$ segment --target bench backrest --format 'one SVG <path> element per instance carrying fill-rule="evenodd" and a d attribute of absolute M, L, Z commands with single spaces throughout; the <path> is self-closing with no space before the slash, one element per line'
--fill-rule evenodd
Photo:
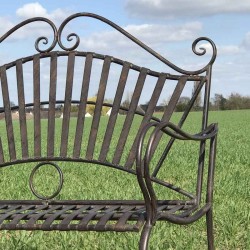
<path fill-rule="evenodd" d="M 193 44 L 193 50 L 196 55 L 205 55 L 205 51 L 197 52 L 196 47 L 199 41 L 205 40 L 211 44 L 213 52 L 210 62 L 200 70 L 188 71 L 179 68 L 171 63 L 115 24 L 104 18 L 90 13 L 79 13 L 68 18 L 63 22 L 58 31 L 52 22 L 44 18 L 30 19 L 16 26 L 1 38 L 0 43 L 17 29 L 28 23 L 36 21 L 44 21 L 50 24 L 54 31 L 54 42 L 47 50 L 42 51 L 39 47 L 39 42 L 44 38 L 39 38 L 36 43 L 38 54 L 7 63 L 0 67 L 1 86 L 3 107 L 0 111 L 4 116 L 6 127 L 1 126 L 0 149 L 0 166 L 29 161 L 52 160 L 72 160 L 92 162 L 133 171 L 137 143 L 142 127 L 151 120 L 159 121 L 169 121 L 173 113 L 185 87 L 196 82 L 196 88 L 185 108 L 183 115 L 177 124 L 181 128 L 203 87 L 204 90 L 202 125 L 203 130 L 207 125 L 208 111 L 212 65 L 216 55 L 216 50 L 212 41 L 206 38 L 198 38 Z M 62 31 L 67 22 L 79 16 L 87 16 L 98 19 L 110 25 L 139 45 L 168 66 L 176 71 L 176 74 L 171 74 L 153 71 L 113 57 L 89 52 L 76 51 L 79 44 L 79 38 L 76 34 L 70 35 L 76 37 L 76 44 L 70 48 L 63 47 L 61 40 Z M 169 101 L 161 117 L 154 117 L 154 113 L 161 97 L 170 97 Z M 148 102 L 146 110 L 138 109 L 140 97 L 143 93 L 148 96 Z M 92 118 L 85 117 L 89 105 L 95 105 Z M 103 106 L 111 108 L 109 117 L 102 117 Z M 174 85 L 173 91 L 168 93 L 163 89 L 172 81 Z M 18 104 L 14 106 L 11 105 L 11 96 L 17 96 Z M 124 102 L 128 92 L 126 88 L 132 93 L 128 105 Z M 63 77 L 60 73 L 62 62 L 67 64 Z M 77 105 L 75 117 L 72 122 L 72 105 Z M 52 51 L 57 44 L 61 47 L 63 51 Z M 160 159 L 155 171 L 155 176 L 162 163 Z M 101 70 L 95 72 L 95 67 L 101 62 Z M 49 78 L 47 89 L 45 88 L 44 79 Z M 92 88 L 96 90 L 96 98 L 92 100 L 93 94 Z M 26 81 L 26 75 L 32 72 L 30 79 Z M 45 66 L 48 70 L 46 75 L 42 72 Z M 112 76 L 115 68 L 116 80 Z M 15 114 L 19 122 L 13 121 Z M 32 121 L 27 121 L 28 117 L 33 117 Z M 76 73 L 79 80 L 75 81 Z M 17 151 L 17 145 L 22 149 Z M 133 125 L 138 129 L 132 130 Z M 47 93 L 40 93 L 46 89 Z M 33 96 L 31 101 L 26 100 Z M 60 110 L 58 105 L 63 105 Z M 64 91 L 64 97 L 60 96 Z M 136 120 L 136 116 L 142 117 Z M 31 113 L 26 112 L 29 108 Z M 60 113 L 61 119 L 57 118 Z M 82 61 L 78 62 L 79 57 Z"/>

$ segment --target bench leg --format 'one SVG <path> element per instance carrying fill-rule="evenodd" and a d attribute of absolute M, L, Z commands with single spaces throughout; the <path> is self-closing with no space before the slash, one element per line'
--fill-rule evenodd
<path fill-rule="evenodd" d="M 208 250 L 214 250 L 214 242 L 213 225 L 213 218 L 212 209 L 211 207 L 207 213 L 206 214 L 207 233 L 207 238 L 208 246 Z"/>
<path fill-rule="evenodd" d="M 140 239 L 139 248 L 139 250 L 146 250 L 148 249 L 149 237 L 152 229 L 152 225 L 150 224 L 148 224 L 146 223 L 143 228 Z"/>

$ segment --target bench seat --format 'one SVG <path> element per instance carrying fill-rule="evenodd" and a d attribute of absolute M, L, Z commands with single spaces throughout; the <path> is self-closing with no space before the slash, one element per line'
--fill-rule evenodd
<path fill-rule="evenodd" d="M 9 201 L 0 205 L 0 229 L 5 230 L 40 230 L 49 231 L 54 230 L 65 231 L 69 230 L 84 231 L 128 231 L 139 232 L 146 220 L 146 210 L 144 201 L 120 200 L 107 201 L 103 200 L 97 201 L 54 201 L 48 204 L 47 202 L 22 200 L 17 202 Z M 191 202 L 186 204 L 182 201 L 158 201 L 158 212 L 159 220 L 164 220 L 166 214 L 173 214 L 178 213 L 179 216 L 184 213 L 186 217 L 194 210 L 195 204 Z"/>

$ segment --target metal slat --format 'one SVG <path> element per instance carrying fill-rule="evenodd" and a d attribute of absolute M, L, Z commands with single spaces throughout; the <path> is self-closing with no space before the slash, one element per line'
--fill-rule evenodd
<path fill-rule="evenodd" d="M 16 153 L 14 137 L 14 133 L 12 119 L 12 114 L 10 104 L 9 94 L 7 77 L 6 73 L 6 69 L 3 65 L 0 69 L 1 80 L 2 90 L 3 101 L 4 107 L 5 117 L 6 129 L 7 133 L 8 145 L 10 160 L 15 160 L 16 158 Z"/>
<path fill-rule="evenodd" d="M 122 131 L 119 138 L 114 156 L 112 164 L 119 165 L 120 161 L 123 151 L 132 123 L 135 113 L 144 84 L 147 75 L 147 71 L 149 71 L 145 68 L 142 68 L 139 75 L 135 88 L 131 101 L 128 112 L 125 119 L 123 126 Z"/>
<path fill-rule="evenodd" d="M 116 92 L 110 116 L 105 134 L 99 158 L 99 161 L 105 161 L 106 159 L 110 144 L 118 114 L 121 103 L 122 98 L 127 80 L 128 75 L 130 67 L 130 64 L 125 62 L 123 66 L 119 81 Z"/>
<path fill-rule="evenodd" d="M 5 220 L 10 218 L 14 211 L 21 209 L 23 207 L 20 205 L 15 205 L 13 206 L 8 206 L 6 210 L 5 210 L 3 214 L 1 214 L 0 219 L 0 226 Z"/>
<path fill-rule="evenodd" d="M 61 205 L 54 206 L 50 206 L 48 205 L 46 209 L 45 207 L 42 211 L 41 209 L 42 212 L 32 215 L 29 220 L 28 220 L 24 226 L 28 228 L 29 226 L 33 228 L 36 226 L 40 226 L 41 228 L 42 224 L 36 224 L 37 221 L 43 218 L 44 215 L 51 213 L 51 214 L 54 213 L 59 210 L 63 208 L 63 206 Z"/>
<path fill-rule="evenodd" d="M 76 229 L 79 230 L 85 230 L 83 229 L 87 230 L 89 225 L 88 224 L 98 213 L 98 211 L 102 210 L 106 207 L 102 205 L 95 205 L 97 206 L 93 206 L 93 208 L 89 210 L 88 209 L 88 214 L 86 214 L 80 222 L 80 223 L 76 225 Z"/>
<path fill-rule="evenodd" d="M 129 219 L 133 216 L 133 211 L 129 211 L 123 214 L 122 215 L 118 221 L 115 226 L 115 229 L 119 231 L 126 231 L 127 227 L 125 226 L 128 226 L 129 222 L 128 224 Z M 133 226 L 133 224 L 130 224 L 130 226 Z M 140 217 L 138 216 L 139 217 L 138 220 L 141 216 Z"/>
<path fill-rule="evenodd" d="M 69 53 L 67 71 L 66 87 L 65 92 L 65 101 L 63 113 L 62 133 L 61 137 L 61 141 L 60 156 L 62 157 L 66 157 L 67 155 L 68 138 L 69 130 L 70 114 L 71 104 L 72 94 L 73 80 L 74 70 L 75 58 L 75 54 L 76 53 L 73 52 Z"/>
<path fill-rule="evenodd" d="M 137 147 L 140 134 L 144 126 L 149 122 L 152 117 L 156 106 L 158 101 L 164 85 L 166 80 L 167 75 L 163 73 L 161 73 L 161 74 L 159 77 L 157 82 L 150 100 L 148 106 L 147 110 L 144 116 L 139 129 L 135 138 L 132 146 L 127 160 L 125 164 L 125 168 L 130 168 L 132 167 L 135 160 L 136 154 L 136 149 Z"/>
<path fill-rule="evenodd" d="M 185 86 L 187 79 L 187 77 L 186 76 L 182 76 L 179 80 L 172 95 L 168 104 L 162 118 L 162 121 L 167 122 L 169 121 L 175 109 L 182 92 Z"/>
<path fill-rule="evenodd" d="M 19 114 L 20 130 L 21 138 L 22 156 L 23 158 L 27 158 L 29 157 L 28 148 L 27 127 L 26 120 L 25 103 L 24 86 L 23 75 L 23 71 L 22 60 L 18 60 L 16 64 L 17 85 L 18 95 Z"/>
<path fill-rule="evenodd" d="M 81 94 L 78 112 L 78 115 L 76 129 L 74 145 L 73 157 L 77 159 L 80 155 L 81 147 L 83 132 L 84 124 L 85 120 L 85 116 L 89 87 L 91 72 L 92 67 L 93 55 L 92 53 L 88 53 L 86 57 L 84 69 L 84 73 L 83 77 Z"/>
<path fill-rule="evenodd" d="M 54 152 L 55 134 L 55 115 L 56 95 L 57 75 L 57 53 L 55 52 L 56 53 L 52 53 L 51 57 L 50 68 L 50 83 L 49 102 L 48 121 L 48 125 L 47 144 L 47 157 L 54 156 Z"/>
<path fill-rule="evenodd" d="M 58 227 L 63 227 L 67 228 L 74 219 L 80 215 L 82 215 L 84 211 L 85 212 L 90 206 L 88 205 L 83 205 L 83 206 L 77 209 L 70 214 L 69 214 L 65 217 L 62 219 L 60 224 L 58 224 Z"/>
<path fill-rule="evenodd" d="M 41 124 L 40 105 L 40 58 L 39 54 L 37 55 L 35 55 L 33 61 L 33 74 L 34 94 L 34 156 L 36 157 L 40 157 L 41 155 Z"/>
<path fill-rule="evenodd" d="M 202 88 L 205 81 L 205 78 L 201 80 L 199 86 L 198 84 L 197 88 L 194 93 L 185 110 L 178 124 L 179 127 L 181 128 L 185 121 L 191 109 L 192 108 L 195 101 Z M 154 176 L 155 177 L 160 169 L 161 166 L 163 162 L 166 157 L 166 156 L 170 150 L 175 140 L 175 138 L 171 138 L 166 147 L 157 164 L 152 174 L 152 176 Z"/>
<path fill-rule="evenodd" d="M 34 205 L 30 205 L 32 206 L 22 206 L 22 210 L 19 210 L 18 213 L 14 215 L 14 219 L 9 223 L 8 224 L 8 229 L 15 228 L 22 223 L 20 223 L 20 222 L 29 216 L 31 216 L 36 213 L 48 207 L 47 205 L 37 207 Z M 20 213 L 21 212 L 23 213 Z"/>
<path fill-rule="evenodd" d="M 4 154 L 3 150 L 1 136 L 0 138 L 0 163 L 4 163 Z"/>
<path fill-rule="evenodd" d="M 135 210 L 136 206 L 128 206 L 124 207 L 120 213 L 122 213 L 122 216 L 118 219 L 116 224 L 115 225 L 115 229 L 121 231 L 124 229 L 124 225 L 125 225 L 128 219 L 132 215 L 134 210 Z"/>
<path fill-rule="evenodd" d="M 114 215 L 115 214 L 117 213 L 117 209 L 121 207 L 119 205 L 117 206 L 112 206 L 108 208 L 104 211 L 104 213 L 99 220 L 95 226 L 95 229 L 98 230 L 104 230 L 107 225 L 109 221 Z"/>
<path fill-rule="evenodd" d="M 179 99 L 187 81 L 187 76 L 181 76 L 176 86 L 168 104 L 165 110 L 161 120 L 163 122 L 169 122 L 170 119 L 175 109 Z M 161 132 L 157 134 L 155 138 L 154 143 L 152 147 L 152 155 L 153 155 L 157 146 L 158 145 L 163 133 L 160 131 Z"/>
<path fill-rule="evenodd" d="M 44 221 L 41 227 L 42 230 L 50 230 L 50 228 L 55 220 L 59 217 L 66 212 L 70 210 L 72 210 L 77 206 L 73 205 L 67 205 L 69 206 L 64 206 L 63 208 L 52 214 Z"/>
<path fill-rule="evenodd" d="M 102 71 L 97 97 L 94 113 L 89 138 L 86 155 L 86 160 L 90 160 L 94 157 L 93 156 L 98 130 L 101 114 L 104 97 L 107 84 L 107 83 L 109 72 L 111 61 L 111 57 L 107 56 L 106 56 L 104 60 Z"/>
<path fill-rule="evenodd" d="M 197 98 L 197 97 L 200 93 L 203 86 L 205 82 L 206 78 L 203 78 L 200 82 L 196 89 L 195 90 L 192 97 L 183 113 L 183 114 L 178 124 L 179 127 L 181 127 L 184 123 L 195 102 L 195 101 Z"/>

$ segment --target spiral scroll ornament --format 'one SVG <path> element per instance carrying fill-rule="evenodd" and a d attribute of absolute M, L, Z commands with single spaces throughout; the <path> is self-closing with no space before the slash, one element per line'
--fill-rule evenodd
<path fill-rule="evenodd" d="M 30 23 L 41 21 L 49 24 L 53 31 L 53 41 L 50 46 L 46 49 L 41 49 L 40 46 L 41 42 L 45 45 L 47 45 L 49 40 L 48 39 L 48 38 L 44 36 L 37 38 L 37 40 L 35 42 L 35 49 L 40 53 L 49 52 L 52 50 L 53 50 L 57 43 L 57 29 L 54 23 L 50 20 L 46 18 L 42 17 L 34 17 L 36 18 L 31 18 L 24 21 L 15 26 L 6 33 L 0 38 L 0 43 L 3 42 L 3 41 L 17 30 L 22 27 Z"/>
<path fill-rule="evenodd" d="M 93 13 L 81 12 L 72 15 L 65 19 L 61 24 L 58 30 L 53 22 L 46 18 L 40 17 L 32 18 L 22 22 L 14 27 L 10 30 L 4 35 L 0 39 L 0 43 L 18 29 L 27 24 L 33 22 L 41 21 L 49 24 L 53 31 L 54 36 L 53 41 L 50 46 L 46 49 L 41 49 L 40 44 L 47 45 L 49 42 L 47 36 L 42 36 L 37 39 L 35 43 L 35 48 L 39 53 L 49 52 L 54 49 L 57 44 L 59 45 L 62 50 L 68 51 L 72 51 L 78 48 L 80 41 L 80 36 L 75 33 L 71 33 L 67 35 L 67 41 L 73 43 L 73 45 L 69 46 L 64 45 L 62 41 L 62 33 L 66 25 L 71 21 L 76 18 L 81 17 L 87 17 L 97 19 L 102 22 L 113 28 L 138 45 L 152 55 L 171 68 L 178 72 L 182 74 L 189 75 L 196 75 L 205 72 L 211 64 L 215 61 L 217 53 L 216 47 L 213 41 L 206 37 L 202 37 L 198 38 L 193 42 L 192 46 L 192 50 L 195 55 L 202 56 L 207 52 L 205 48 L 197 48 L 198 43 L 202 41 L 206 41 L 211 45 L 212 49 L 212 54 L 211 58 L 207 64 L 202 68 L 198 70 L 190 71 L 185 70 L 177 66 L 169 61 L 151 48 L 119 26 L 111 21 L 103 17 Z"/>

